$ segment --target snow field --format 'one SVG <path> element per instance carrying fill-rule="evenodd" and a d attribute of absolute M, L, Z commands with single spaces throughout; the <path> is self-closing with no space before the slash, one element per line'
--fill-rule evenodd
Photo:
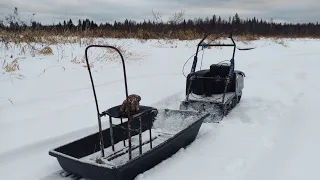
<path fill-rule="evenodd" d="M 320 134 L 317 130 L 319 124 L 317 115 L 320 86 L 317 79 L 317 71 L 320 64 L 317 58 L 319 41 L 310 39 L 284 39 L 286 47 L 269 39 L 262 39 L 252 42 L 248 45 L 237 41 L 239 47 L 253 46 L 258 48 L 250 51 L 236 51 L 235 62 L 236 69 L 244 71 L 246 75 L 243 96 L 240 104 L 220 124 L 203 124 L 200 130 L 198 139 L 186 149 L 182 149 L 171 158 L 163 162 L 154 168 L 140 175 L 135 179 L 203 179 L 232 179 L 239 180 L 270 179 L 289 180 L 307 178 L 317 179 L 319 176 L 316 168 L 319 161 L 317 138 Z M 41 55 L 23 54 L 20 47 L 6 49 L 2 44 L 0 49 L 1 65 L 4 60 L 9 63 L 18 57 L 20 69 L 11 76 L 1 68 L 0 73 L 0 179 L 39 179 L 47 180 L 61 179 L 57 174 L 50 175 L 61 169 L 55 158 L 48 155 L 49 149 L 98 131 L 95 106 L 88 73 L 83 63 L 71 62 L 75 57 L 81 61 L 85 47 L 74 44 L 61 45 L 52 47 L 54 55 Z M 139 93 L 142 97 L 142 104 L 160 107 L 178 108 L 178 101 L 184 99 L 185 79 L 182 73 L 182 68 L 186 60 L 195 53 L 197 41 L 174 41 L 172 44 L 154 40 L 143 43 L 132 39 L 125 40 L 105 39 L 106 43 L 122 45 L 127 53 L 126 56 L 129 93 Z M 93 71 L 100 108 L 100 112 L 121 103 L 125 97 L 122 70 L 120 59 L 112 55 L 113 62 L 103 55 L 105 51 L 91 50 L 96 53 L 92 58 L 99 56 L 100 61 L 94 61 Z M 221 49 L 213 48 L 204 52 L 203 68 L 207 68 L 210 64 L 231 59 L 232 48 Z M 192 60 L 191 58 L 184 70 L 186 75 L 190 70 Z M 202 52 L 199 52 L 198 68 L 200 67 Z M 102 126 L 108 128 L 106 118 Z M 17 74 L 23 75 L 23 79 L 17 79 Z"/>

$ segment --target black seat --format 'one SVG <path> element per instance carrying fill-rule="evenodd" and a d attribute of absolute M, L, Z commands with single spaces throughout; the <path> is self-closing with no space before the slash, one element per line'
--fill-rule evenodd
<path fill-rule="evenodd" d="M 191 86 L 191 92 L 195 94 L 200 95 L 210 96 L 214 94 L 220 94 L 224 92 L 225 88 L 225 82 L 230 70 L 230 65 L 228 64 L 212 64 L 209 69 L 197 71 L 198 72 L 192 73 L 197 77 L 193 82 Z M 227 92 L 234 92 L 235 90 L 235 84 L 236 74 L 234 74 L 231 78 L 227 88 Z M 189 74 L 187 78 L 187 89 L 190 82 L 190 77 L 193 75 Z"/>
<path fill-rule="evenodd" d="M 211 77 L 220 76 L 222 78 L 226 78 L 228 76 L 230 69 L 230 65 L 222 64 L 212 64 L 210 67 L 210 71 L 209 76 Z"/>

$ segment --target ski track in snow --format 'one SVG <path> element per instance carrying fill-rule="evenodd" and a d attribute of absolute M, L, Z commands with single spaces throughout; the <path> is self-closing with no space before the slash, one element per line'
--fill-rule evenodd
<path fill-rule="evenodd" d="M 317 83 L 317 70 L 320 64 L 317 60 L 319 42 L 312 40 L 286 40 L 287 48 L 264 39 L 252 43 L 258 48 L 251 51 L 236 51 L 236 69 L 243 70 L 246 75 L 242 101 L 220 124 L 203 124 L 196 141 L 153 168 L 138 176 L 136 180 L 179 179 L 185 179 L 254 180 L 259 179 L 292 180 L 305 178 L 318 180 L 317 165 L 320 159 L 319 153 L 320 147 L 316 138 L 320 135 L 318 130 L 317 103 L 320 98 L 316 94 L 320 91 L 320 87 Z M 41 78 L 32 78 L 39 61 L 28 56 L 23 62 L 23 72 L 29 75 L 27 79 L 12 82 L 8 81 L 1 81 L 5 88 L 1 88 L 0 111 L 0 179 L 19 180 L 23 179 L 62 180 L 58 172 L 61 168 L 55 159 L 47 154 L 50 149 L 77 139 L 97 131 L 97 121 L 91 86 L 86 69 L 73 64 L 68 59 L 58 62 L 67 67 L 65 72 L 53 68 Z M 153 47 L 152 42 L 141 44 L 133 42 L 138 44 L 135 48 L 143 48 L 150 50 L 148 60 L 137 66 L 132 63 L 127 65 L 128 84 L 130 93 L 137 93 L 142 95 L 142 104 L 163 108 L 178 109 L 179 101 L 184 99 L 185 79 L 181 74 L 182 67 L 185 62 L 194 52 L 196 46 L 187 47 L 185 42 L 178 42 L 178 48 L 163 48 Z M 94 72 L 100 109 L 102 111 L 110 107 L 121 103 L 124 98 L 124 89 L 122 69 L 118 66 L 117 68 Z M 205 51 L 203 67 L 230 58 L 231 50 L 227 48 L 224 50 L 213 49 Z M 56 57 L 48 56 L 41 60 L 38 70 L 42 71 L 46 65 L 50 66 Z M 83 54 L 84 48 L 76 49 L 75 54 Z M 185 68 L 185 72 L 189 71 L 192 59 Z M 14 105 L 9 103 L 6 98 L 13 99 Z M 103 121 L 103 128 L 108 127 L 107 121 Z M 200 53 L 198 64 L 200 66 L 202 53 Z M 74 72 L 69 72 L 72 67 L 76 68 Z M 45 59 L 49 59 L 47 65 Z"/>

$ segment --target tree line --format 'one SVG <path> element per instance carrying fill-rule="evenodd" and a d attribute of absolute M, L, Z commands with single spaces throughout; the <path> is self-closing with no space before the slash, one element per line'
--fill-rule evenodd
<path fill-rule="evenodd" d="M 166 34 L 179 31 L 180 32 L 187 32 L 202 33 L 207 31 L 210 29 L 215 34 L 232 32 L 239 35 L 251 35 L 274 36 L 316 36 L 320 35 L 320 25 L 318 23 L 279 23 L 256 18 L 257 17 L 242 19 L 237 13 L 233 16 L 230 16 L 229 19 L 223 19 L 219 16 L 213 15 L 210 17 L 205 18 L 187 19 L 184 18 L 184 12 L 175 13 L 169 20 L 165 22 L 161 19 L 161 15 L 153 12 L 153 20 L 144 20 L 142 23 L 127 19 L 122 22 L 118 21 L 114 21 L 113 23 L 102 23 L 98 24 L 92 20 L 88 19 L 81 20 L 81 19 L 74 23 L 71 19 L 55 24 L 49 25 L 43 25 L 39 22 L 30 20 L 30 24 L 20 21 L 17 8 L 15 8 L 14 13 L 6 16 L 7 25 L 5 25 L 3 21 L 0 21 L 0 29 L 4 29 L 8 31 L 38 30 L 60 32 L 70 31 L 74 32 L 91 31 L 99 30 L 100 31 L 117 31 L 130 34 L 138 33 L 142 31 L 160 34 Z"/>

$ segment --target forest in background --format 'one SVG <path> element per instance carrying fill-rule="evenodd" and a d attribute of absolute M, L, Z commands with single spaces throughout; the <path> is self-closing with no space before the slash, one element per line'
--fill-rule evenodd
<path fill-rule="evenodd" d="M 37 41 L 37 37 L 50 36 L 56 36 L 99 37 L 122 38 L 155 39 L 172 39 L 189 40 L 201 38 L 206 31 L 210 30 L 214 35 L 232 32 L 235 36 L 244 36 L 253 39 L 257 37 L 284 37 L 291 38 L 304 37 L 317 38 L 320 34 L 320 27 L 319 23 L 279 23 L 268 20 L 259 19 L 254 17 L 243 19 L 237 13 L 227 19 L 223 19 L 219 16 L 213 14 L 212 17 L 191 19 L 184 19 L 185 14 L 184 11 L 178 12 L 173 14 L 168 21 L 163 21 L 161 14 L 152 11 L 153 19 L 140 22 L 127 19 L 123 22 L 115 21 L 112 23 L 97 23 L 89 19 L 79 19 L 76 23 L 70 19 L 56 24 L 48 25 L 44 25 L 31 19 L 28 23 L 20 20 L 18 8 L 15 8 L 13 13 L 6 16 L 4 21 L 0 21 L 0 36 L 2 40 L 12 40 L 16 39 L 17 33 L 21 36 L 26 38 L 30 41 Z"/>

